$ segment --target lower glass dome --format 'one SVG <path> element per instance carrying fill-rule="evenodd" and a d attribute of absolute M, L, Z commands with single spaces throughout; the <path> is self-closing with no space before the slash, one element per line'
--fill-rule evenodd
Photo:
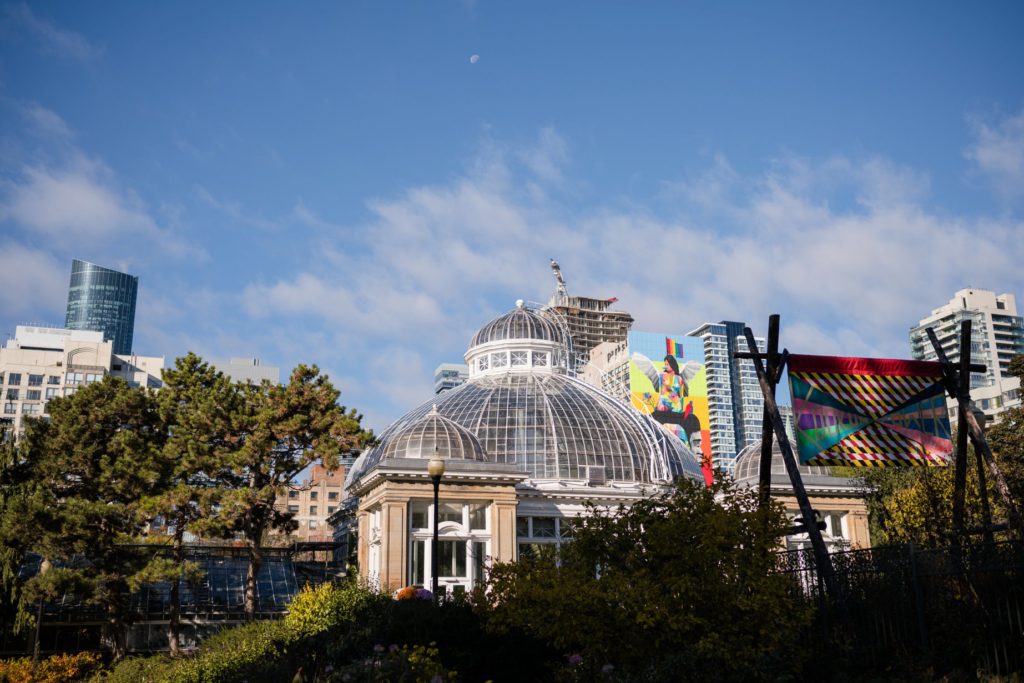
<path fill-rule="evenodd" d="M 603 480 L 663 484 L 681 476 L 702 480 L 698 459 L 681 442 L 650 418 L 579 380 L 563 375 L 508 375 L 477 378 L 435 397 L 402 417 L 382 433 L 378 445 L 364 453 L 353 466 L 349 481 L 358 479 L 378 463 L 387 447 L 389 439 L 404 427 L 426 415 L 436 405 L 438 413 L 472 432 L 484 448 L 484 459 L 489 462 L 517 465 L 534 480 L 585 480 L 594 476 L 593 468 L 603 468 Z"/>

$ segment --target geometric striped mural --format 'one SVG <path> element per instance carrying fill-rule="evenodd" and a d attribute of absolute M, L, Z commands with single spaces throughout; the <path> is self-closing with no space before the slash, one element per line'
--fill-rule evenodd
<path fill-rule="evenodd" d="M 951 430 L 946 406 L 941 363 L 934 362 L 796 355 L 788 355 L 788 369 L 800 462 L 810 464 L 868 467 L 891 466 L 947 466 L 952 453 Z"/>

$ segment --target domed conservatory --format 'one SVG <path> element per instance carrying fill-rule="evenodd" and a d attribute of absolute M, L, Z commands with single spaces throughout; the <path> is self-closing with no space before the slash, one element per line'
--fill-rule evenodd
<path fill-rule="evenodd" d="M 486 324 L 473 337 L 465 356 L 470 373 L 468 382 L 431 399 L 393 423 L 380 436 L 376 446 L 364 452 L 351 468 L 346 483 L 349 495 L 358 499 L 356 519 L 359 574 L 385 588 L 431 585 L 431 542 L 436 514 L 439 538 L 439 590 L 461 593 L 482 580 L 486 568 L 492 561 L 512 561 L 544 544 L 557 545 L 569 536 L 571 520 L 583 513 L 587 501 L 603 507 L 626 505 L 666 490 L 679 476 L 703 481 L 699 464 L 693 453 L 652 419 L 572 375 L 567 333 L 555 320 L 518 302 L 514 310 Z M 433 504 L 433 483 L 427 469 L 428 460 L 439 458 L 444 461 L 437 511 Z"/>

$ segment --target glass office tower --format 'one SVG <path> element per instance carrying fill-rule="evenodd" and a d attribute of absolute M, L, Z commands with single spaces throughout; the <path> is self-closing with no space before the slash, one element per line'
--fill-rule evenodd
<path fill-rule="evenodd" d="M 138 284 L 138 277 L 75 259 L 72 264 L 65 323 L 66 329 L 103 331 L 104 339 L 112 341 L 114 354 L 131 354 Z"/>

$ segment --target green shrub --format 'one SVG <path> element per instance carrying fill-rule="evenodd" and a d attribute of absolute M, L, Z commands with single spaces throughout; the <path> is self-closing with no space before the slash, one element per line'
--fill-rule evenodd
<path fill-rule="evenodd" d="M 296 638 L 293 630 L 282 621 L 262 621 L 224 630 L 207 640 L 195 655 L 179 660 L 166 676 L 167 683 L 233 683 L 240 680 L 273 682 L 290 680 L 289 670 L 293 668 L 291 660 L 288 656 L 289 646 Z"/>
<path fill-rule="evenodd" d="M 348 665 L 334 670 L 327 679 L 330 683 L 340 683 L 352 681 L 379 683 L 456 683 L 460 680 L 457 672 L 446 669 L 441 663 L 436 643 L 432 642 L 428 645 L 402 646 L 392 645 L 387 648 L 381 645 L 375 646 L 372 654 Z"/>
<path fill-rule="evenodd" d="M 351 625 L 368 609 L 374 605 L 390 600 L 354 581 L 348 581 L 344 583 L 325 583 L 315 587 L 305 586 L 295 597 L 290 605 L 285 622 L 299 636 L 312 636 L 342 625 Z"/>
<path fill-rule="evenodd" d="M 39 662 L 34 673 L 31 658 L 0 660 L 0 682 L 7 683 L 67 683 L 72 681 L 81 680 L 101 665 L 101 656 L 91 652 L 84 652 L 73 655 L 62 654 L 49 657 Z"/>
<path fill-rule="evenodd" d="M 166 680 L 176 661 L 166 655 L 156 655 L 147 657 L 133 657 L 127 658 L 115 665 L 113 669 L 99 673 L 92 679 L 93 683 L 159 683 Z"/>

